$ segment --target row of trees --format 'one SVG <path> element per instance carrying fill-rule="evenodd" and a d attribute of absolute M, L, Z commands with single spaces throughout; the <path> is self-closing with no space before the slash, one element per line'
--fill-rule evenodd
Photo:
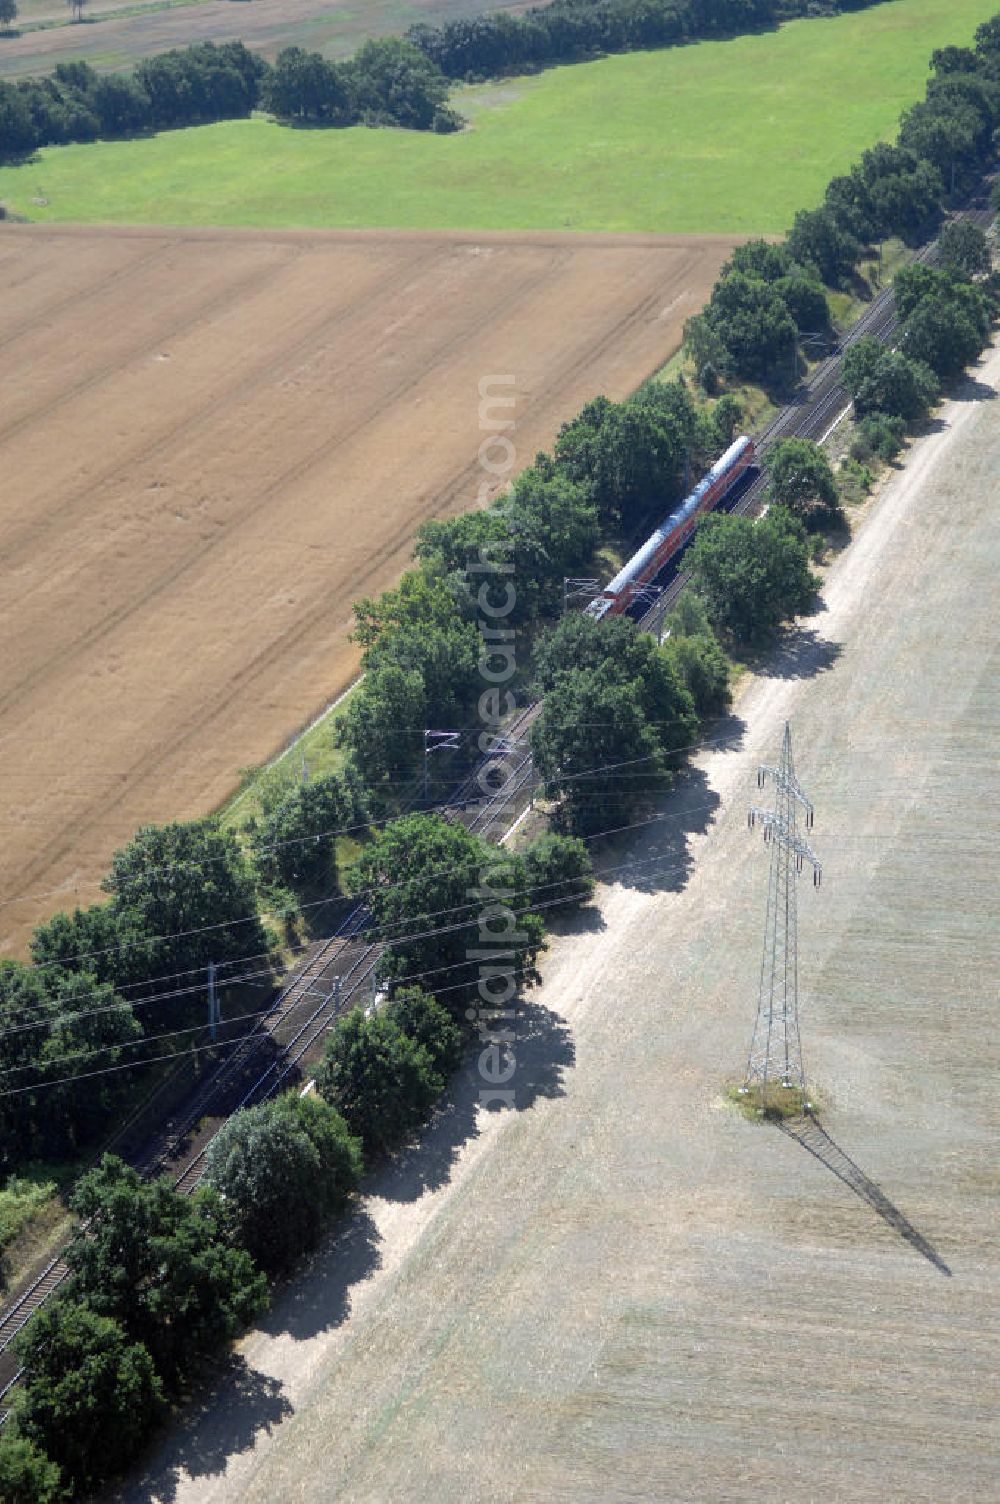
<path fill-rule="evenodd" d="M 594 884 L 590 859 L 582 841 L 547 834 L 523 855 L 513 856 L 434 814 L 397 819 L 373 839 L 351 879 L 351 889 L 369 905 L 372 937 L 392 939 L 381 966 L 392 1000 L 369 1014 L 358 1008 L 337 1022 L 317 1075 L 318 1095 L 290 1094 L 232 1116 L 209 1147 L 204 1184 L 189 1200 L 177 1195 L 166 1178 L 149 1184 L 111 1155 L 80 1181 L 69 1203 L 82 1226 L 65 1255 L 72 1273 L 66 1292 L 33 1320 L 18 1349 L 24 1375 L 12 1421 L 0 1439 L 0 1496 L 14 1504 L 80 1497 L 122 1472 L 138 1455 L 169 1405 L 187 1394 L 206 1361 L 220 1352 L 267 1304 L 267 1278 L 287 1274 L 346 1209 L 366 1167 L 390 1152 L 429 1116 L 472 1035 L 467 1016 L 478 972 L 468 960 L 470 929 L 482 919 L 482 903 L 470 899 L 470 887 L 502 884 L 518 928 L 507 963 L 518 982 L 532 974 L 545 927 L 532 905 L 564 911 L 589 899 Z M 426 986 L 407 985 L 418 974 Z"/>
<path fill-rule="evenodd" d="M 201 43 L 140 60 L 133 73 L 98 73 L 85 62 L 60 63 L 49 77 L 0 83 L 0 156 L 10 158 L 46 145 L 126 135 L 131 133 L 247 116 L 259 102 L 262 81 L 268 72 L 267 63 L 238 42 L 219 44 Z"/>
<path fill-rule="evenodd" d="M 518 592 L 510 619 L 533 649 L 533 678 L 547 705 L 532 735 L 537 765 L 569 828 L 588 834 L 625 816 L 631 801 L 667 781 L 702 720 L 726 703 L 726 670 L 716 636 L 754 645 L 807 602 L 812 588 L 804 529 L 837 521 L 836 486 L 816 447 L 792 440 L 776 447 L 771 459 L 773 507 L 762 525 L 720 516 L 702 527 L 690 559 L 702 604 L 676 619 L 663 649 L 622 620 L 600 627 L 584 617 L 559 622 L 562 577 L 591 567 L 601 538 L 638 539 L 730 439 L 741 414 L 732 396 L 699 411 L 682 383 L 650 383 L 623 404 L 597 398 L 560 432 L 552 455 L 543 455 L 487 510 L 424 526 L 417 543 L 417 564 L 396 589 L 355 608 L 367 675 L 344 720 L 342 734 L 358 773 L 300 784 L 267 783 L 245 845 L 210 822 L 145 828 L 113 861 L 106 903 L 55 917 L 34 934 L 34 969 L 7 962 L 0 969 L 0 1021 L 10 1042 L 1 1115 L 5 1161 L 80 1153 L 119 1115 L 135 1086 L 139 1060 L 186 1046 L 202 1016 L 205 967 L 216 964 L 223 987 L 249 962 L 260 975 L 274 946 L 261 908 L 289 906 L 302 892 L 336 887 L 334 831 L 368 819 L 365 785 L 378 798 L 419 759 L 426 725 L 459 726 L 470 718 L 481 687 L 481 640 L 466 566 L 486 552 L 511 562 Z M 958 226 L 942 237 L 942 271 L 917 266 L 901 274 L 896 290 L 905 330 L 899 353 L 863 340 L 847 356 L 845 378 L 879 445 L 899 443 L 898 424 L 920 416 L 944 380 L 978 352 L 989 328 L 989 291 L 971 281 L 989 261 L 980 232 Z M 757 241 L 735 251 L 722 283 L 768 289 L 804 323 L 818 321 L 826 304 L 822 288 L 785 247 Z M 430 935 L 395 965 L 399 943 L 389 951 L 387 978 L 399 986 L 415 964 L 432 973 L 447 943 Z M 376 923 L 425 922 L 419 893 L 393 880 Z M 987 57 L 993 33 L 981 27 L 973 59 Z M 407 871 L 405 834 L 392 858 L 399 875 Z M 380 887 L 366 860 L 357 871 L 366 889 Z M 762 337 L 749 327 L 744 335 L 749 352 Z M 436 833 L 443 850 L 463 837 Z M 938 72 L 960 71 L 952 58 Z"/>
<path fill-rule="evenodd" d="M 35 933 L 32 970 L 9 962 L 0 967 L 0 1019 L 10 1041 L 0 1117 L 7 1166 L 29 1154 L 55 1158 L 83 1151 L 120 1112 L 136 1086 L 136 1062 L 186 1046 L 202 1017 L 205 968 L 213 961 L 223 987 L 249 959 L 260 976 L 274 945 L 261 908 L 287 912 L 304 893 L 336 889 L 334 831 L 368 820 L 367 788 L 378 802 L 419 762 L 425 726 L 460 727 L 474 719 L 483 650 L 467 566 L 485 554 L 510 563 L 517 590 L 509 621 L 536 650 L 535 680 L 550 698 L 535 734 L 538 765 L 573 829 L 594 831 L 597 809 L 624 810 L 623 788 L 639 795 L 669 776 L 680 745 L 662 730 L 669 719 L 691 740 L 693 725 L 720 705 L 720 657 L 712 630 L 738 644 L 755 643 L 802 607 L 811 587 L 803 529 L 838 523 L 836 485 L 816 447 L 796 441 L 778 445 L 771 457 L 773 499 L 781 505 L 762 527 L 719 517 L 705 527 L 690 558 L 707 613 L 694 632 L 675 631 L 662 654 L 628 648 L 609 630 L 602 650 L 571 636 L 592 626 L 556 628 L 551 651 L 545 637 L 560 616 L 563 577 L 592 569 L 601 539 L 638 540 L 730 439 L 741 415 L 731 395 L 699 411 L 682 383 L 650 383 L 622 404 L 597 397 L 561 430 L 552 455 L 541 455 L 500 499 L 483 511 L 424 526 L 417 541 L 417 564 L 395 589 L 355 608 L 366 676 L 341 725 L 356 773 L 300 784 L 277 780 L 265 784 L 246 847 L 208 822 L 143 829 L 114 861 L 104 904 L 55 917 Z M 913 266 L 895 284 L 904 327 L 898 352 L 864 339 L 848 351 L 844 376 L 865 425 L 862 441 L 887 457 L 899 447 L 904 425 L 922 416 L 940 386 L 978 353 L 987 335 L 997 290 L 979 277 L 990 260 L 982 231 L 959 224 L 941 234 L 942 269 Z M 736 309 L 741 287 L 795 308 L 800 322 L 817 322 L 826 304 L 822 288 L 783 247 L 755 241 L 737 249 L 725 271 L 715 306 Z M 640 773 L 619 778 L 616 794 L 585 768 L 615 763 L 631 738 L 641 754 Z M 989 62 L 997 36 L 986 26 L 968 57 Z M 743 331 L 747 362 L 767 338 L 751 321 Z M 938 58 L 939 75 L 965 77 L 954 58 Z"/>
<path fill-rule="evenodd" d="M 272 66 L 241 43 L 198 43 L 141 60 L 132 73 L 98 73 L 85 62 L 60 63 L 49 77 L 0 84 L 0 158 L 16 157 L 42 146 L 247 117 L 254 108 L 270 109 L 280 119 L 342 125 L 358 123 L 444 131 L 456 129 L 462 122 L 447 105 L 448 83 L 434 63 L 418 48 L 401 38 L 368 41 L 350 60 L 335 64 L 297 47 L 283 50 Z"/>
<path fill-rule="evenodd" d="M 240 43 L 199 43 L 142 60 L 131 74 L 96 73 L 84 62 L 60 64 L 50 77 L 0 84 L 0 159 L 20 156 L 42 146 L 243 117 L 259 106 L 286 120 L 341 125 L 361 123 L 446 132 L 460 128 L 461 119 L 447 103 L 449 79 L 506 72 L 608 52 L 673 45 L 697 38 L 743 33 L 810 11 L 810 0 L 553 0 L 518 17 L 502 12 L 434 27 L 412 26 L 406 37 L 369 40 L 349 61 L 333 62 L 296 46 L 282 50 L 272 67 Z M 908 128 L 918 145 L 946 155 L 935 135 L 935 122 L 917 116 Z M 15 0 L 0 0 L 0 25 L 12 23 L 17 13 Z M 855 9 L 874 0 L 831 0 L 830 9 Z"/>
<path fill-rule="evenodd" d="M 26 1157 L 61 1160 L 84 1153 L 125 1110 L 144 1086 L 142 1062 L 190 1047 L 193 1032 L 205 1021 L 206 968 L 213 963 L 222 997 L 248 973 L 266 987 L 278 936 L 266 917 L 292 911 L 303 894 L 331 897 L 338 891 L 335 832 L 367 823 L 365 796 L 357 776 L 350 768 L 344 776 L 328 774 L 304 783 L 277 776 L 262 785 L 260 814 L 249 822 L 245 844 L 211 820 L 143 827 L 113 859 L 106 882 L 107 902 L 56 915 L 36 928 L 31 941 L 32 965 L 0 960 L 0 1031 L 4 1039 L 4 1090 L 0 1097 L 0 1168 L 11 1171 Z"/>
<path fill-rule="evenodd" d="M 283 50 L 261 84 L 261 103 L 281 119 L 311 121 L 343 126 L 352 124 L 391 125 L 417 130 L 453 131 L 461 126 L 461 118 L 447 106 L 448 83 L 440 69 L 426 54 L 409 41 L 394 37 L 367 41 L 351 59 L 338 64 L 294 46 Z"/>
<path fill-rule="evenodd" d="M 914 244 L 939 217 L 946 197 L 968 187 L 995 153 L 995 134 L 1000 124 L 1000 17 L 978 27 L 974 48 L 945 48 L 934 53 L 925 98 L 903 114 L 897 144 L 881 143 L 866 152 L 849 173 L 831 180 L 820 207 L 799 212 L 784 243 L 775 247 L 758 240 L 739 248 L 723 268 L 706 309 L 688 321 L 684 335 L 705 387 L 711 391 L 718 376 L 780 384 L 796 370 L 798 346 L 806 334 L 822 334 L 829 321 L 823 284 L 838 288 L 854 272 L 866 248 L 892 235 Z M 927 359 L 944 341 L 944 327 L 925 310 L 910 337 L 913 356 L 937 370 L 938 359 Z M 970 230 L 946 231 L 946 245 L 962 267 L 964 257 L 981 255 L 981 247 L 970 246 Z"/>
<path fill-rule="evenodd" d="M 948 225 L 939 239 L 939 268 L 915 264 L 900 271 L 894 285 L 897 306 L 902 322 L 898 347 L 890 350 L 873 337 L 863 337 L 846 352 L 843 367 L 843 382 L 852 398 L 859 431 L 853 450 L 862 461 L 873 454 L 890 461 L 902 445 L 907 428 L 923 420 L 943 386 L 977 358 L 987 342 L 992 321 L 1000 311 L 1000 278 L 990 273 L 991 258 L 987 239 L 981 228 L 961 220 Z"/>
<path fill-rule="evenodd" d="M 471 1038 L 466 1009 L 475 996 L 476 969 L 467 961 L 471 927 L 481 919 L 482 903 L 469 900 L 470 886 L 502 883 L 518 925 L 508 965 L 519 982 L 532 973 L 545 928 L 532 903 L 563 912 L 587 900 L 594 886 L 590 859 L 581 841 L 548 834 L 521 856 L 512 856 L 433 814 L 395 821 L 373 840 L 350 881 L 370 907 L 372 937 L 394 937 L 381 968 L 394 993 L 388 1005 L 367 1014 L 359 1007 L 337 1022 L 317 1077 L 318 1095 L 291 1094 L 234 1115 L 211 1143 L 203 1187 L 186 1200 L 164 1179 L 150 1184 L 110 1155 L 79 1182 L 70 1204 L 83 1227 L 65 1255 L 73 1275 L 66 1293 L 33 1320 L 19 1350 L 24 1375 L 13 1420 L 0 1439 L 0 1496 L 14 1504 L 78 1497 L 123 1471 L 142 1449 L 168 1405 L 186 1394 L 207 1359 L 220 1352 L 267 1304 L 266 1276 L 286 1275 L 346 1208 L 366 1166 L 386 1155 L 428 1117 Z M 416 973 L 427 988 L 405 984 Z"/>
<path fill-rule="evenodd" d="M 598 396 L 560 430 L 552 454 L 540 454 L 503 495 L 483 510 L 425 524 L 417 534 L 416 566 L 393 591 L 356 603 L 356 639 L 362 644 L 365 675 L 341 723 L 340 737 L 371 787 L 379 792 L 416 765 L 423 751 L 423 727 L 461 727 L 475 720 L 473 711 L 483 686 L 481 663 L 484 650 L 477 620 L 481 574 L 468 571 L 485 557 L 504 564 L 515 587 L 504 627 L 522 631 L 529 644 L 560 618 L 563 580 L 591 568 L 601 538 L 637 540 L 683 495 L 686 486 L 730 442 L 740 418 L 739 404 L 727 396 L 710 411 L 697 409 L 683 383 L 649 382 L 623 403 Z"/>
<path fill-rule="evenodd" d="M 477 78 L 578 60 L 598 54 L 667 47 L 702 38 L 735 35 L 768 27 L 781 20 L 816 12 L 813 0 L 550 0 L 515 17 L 503 11 L 449 22 L 438 28 L 418 23 L 406 34 L 450 78 Z M 826 0 L 824 13 L 863 8 L 876 0 Z"/>
<path fill-rule="evenodd" d="M 493 508 L 422 530 L 417 565 L 396 589 L 355 608 L 368 676 L 343 725 L 360 772 L 303 785 L 268 782 L 245 846 L 210 822 L 145 829 L 113 861 L 106 904 L 56 917 L 34 935 L 35 968 L 0 966 L 0 1020 L 36 1083 L 69 1075 L 61 1087 L 2 1099 L 5 1153 L 65 1154 L 92 1140 L 125 1102 L 133 1048 L 189 1022 L 197 975 L 209 961 L 234 968 L 271 950 L 261 899 L 336 881 L 334 830 L 366 821 L 368 793 L 416 760 L 422 726 L 458 723 L 476 699 L 482 648 L 465 567 L 485 549 L 515 560 L 516 621 L 531 644 L 531 678 L 545 705 L 531 735 L 536 764 L 570 834 L 552 834 L 518 857 L 435 815 L 404 816 L 373 837 L 347 883 L 370 911 L 370 938 L 387 943 L 380 969 L 390 1000 L 371 1014 L 356 1009 L 333 1030 L 318 1078 L 319 1097 L 283 1099 L 234 1118 L 212 1146 L 206 1188 L 188 1203 L 110 1160 L 82 1181 L 72 1205 L 89 1230 L 71 1249 L 72 1296 L 34 1321 L 22 1349 L 26 1380 L 16 1422 L 0 1443 L 0 1492 L 40 1500 L 89 1489 L 134 1457 L 163 1406 L 186 1390 L 201 1364 L 264 1307 L 266 1275 L 286 1272 L 346 1205 L 366 1164 L 390 1151 L 429 1115 L 465 1045 L 476 974 L 467 952 L 483 904 L 469 890 L 496 886 L 518 924 L 506 964 L 518 986 L 533 979 L 546 913 L 585 901 L 594 881 L 585 837 L 627 821 L 632 805 L 667 784 L 706 719 L 728 703 L 727 665 L 718 640 L 755 644 L 807 604 L 813 591 L 805 529 L 836 520 L 837 494 L 829 468 L 815 446 L 788 440 L 771 454 L 772 505 L 762 522 L 717 515 L 702 525 L 688 558 L 696 590 L 674 614 L 662 647 L 628 621 L 559 615 L 562 576 L 588 565 L 603 537 L 638 537 L 731 437 L 740 412 L 729 396 L 699 412 L 682 384 L 650 384 L 624 404 L 595 399 Z M 988 264 L 977 237 L 960 230 L 942 238 L 942 271 L 913 267 L 896 282 L 904 335 L 900 353 L 864 340 L 850 350 L 845 372 L 861 411 L 884 425 L 913 416 L 983 343 L 991 314 L 990 292 L 974 282 Z M 736 252 L 725 274 L 733 316 L 754 298 L 760 319 L 780 318 L 776 298 L 798 332 L 824 317 L 825 295 L 802 250 L 754 242 Z M 748 360 L 761 332 L 743 331 Z"/>
<path fill-rule="evenodd" d="M 147 1184 L 120 1160 L 108 1155 L 78 1183 L 69 1204 L 82 1225 L 64 1255 L 72 1273 L 65 1292 L 34 1318 L 20 1344 L 19 1356 L 24 1372 L 13 1415 L 0 1440 L 0 1496 L 9 1504 L 80 1498 L 121 1473 L 139 1454 L 170 1404 L 186 1396 L 208 1360 L 223 1353 L 235 1336 L 267 1307 L 267 1276 L 286 1273 L 345 1209 L 363 1170 L 362 1144 L 333 1107 L 319 1097 L 290 1094 L 232 1117 L 212 1144 L 203 1185 L 190 1199 L 176 1193 L 166 1178 Z"/>
<path fill-rule="evenodd" d="M 340 736 L 376 792 L 384 793 L 423 756 L 423 727 L 460 727 L 474 721 L 473 708 L 482 687 L 483 646 L 476 620 L 476 596 L 482 576 L 473 567 L 483 556 L 506 562 L 516 590 L 504 626 L 521 630 L 533 688 L 547 703 L 532 737 L 535 762 L 550 794 L 563 800 L 563 819 L 572 830 L 590 833 L 622 816 L 633 799 L 668 780 L 680 749 L 693 741 L 701 720 L 718 712 L 726 698 L 726 665 L 712 627 L 738 643 L 758 642 L 808 600 L 812 585 L 803 527 L 835 526 L 841 517 L 834 479 L 817 447 L 791 441 L 774 452 L 774 493 L 795 515 L 777 514 L 743 560 L 743 590 L 728 597 L 709 576 L 710 563 L 750 527 L 727 519 L 704 530 L 705 610 L 687 630 L 677 627 L 661 650 L 624 619 L 599 626 L 586 616 L 561 617 L 563 578 L 606 568 L 594 559 L 598 545 L 612 538 L 629 552 L 731 440 L 741 418 L 739 403 L 729 395 L 699 410 L 682 382 L 650 382 L 621 404 L 598 396 L 560 430 L 552 455 L 542 455 L 485 510 L 425 525 L 417 538 L 417 568 L 376 601 L 362 600 L 355 608 L 366 676 L 341 723 Z M 628 747 L 640 768 L 615 779 L 598 771 L 622 760 Z M 760 243 L 748 253 L 766 255 L 784 275 L 779 249 Z"/>
<path fill-rule="evenodd" d="M 119 1160 L 108 1156 L 76 1186 L 70 1207 L 85 1226 L 63 1254 L 72 1274 L 64 1293 L 34 1317 L 20 1342 L 19 1356 L 24 1372 L 13 1415 L 0 1440 L 0 1490 L 5 1501 L 80 1498 L 123 1470 L 140 1451 L 170 1402 L 186 1393 L 207 1360 L 224 1349 L 267 1305 L 267 1281 L 234 1236 L 228 1207 L 213 1189 L 202 1190 L 189 1200 L 176 1194 L 166 1179 L 148 1184 Z"/>

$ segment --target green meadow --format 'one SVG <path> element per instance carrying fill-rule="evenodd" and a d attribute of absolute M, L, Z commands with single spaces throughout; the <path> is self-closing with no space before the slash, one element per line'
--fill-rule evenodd
<path fill-rule="evenodd" d="M 829 177 L 845 169 L 868 144 L 893 135 L 900 110 L 921 95 L 933 48 L 969 42 L 976 25 L 995 12 L 1000 0 L 890 0 L 868 11 L 791 23 L 776 32 L 662 51 L 618 56 L 455 92 L 454 101 L 470 128 L 450 137 L 394 130 L 292 129 L 261 118 L 169 132 L 149 138 L 46 149 L 26 164 L 0 169 L 0 203 L 31 220 L 268 226 L 495 228 L 675 232 L 781 232 L 799 208 L 817 202 Z"/>

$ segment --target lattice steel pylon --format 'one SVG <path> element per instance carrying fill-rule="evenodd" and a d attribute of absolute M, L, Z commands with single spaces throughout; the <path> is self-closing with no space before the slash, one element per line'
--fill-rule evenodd
<path fill-rule="evenodd" d="M 790 727 L 786 722 L 779 765 L 758 767 L 758 788 L 773 780 L 775 795 L 773 810 L 751 807 L 747 821 L 752 828 L 758 820 L 762 823 L 765 842 L 772 848 L 757 1015 L 748 1057 L 743 1091 L 758 1090 L 763 1100 L 770 1083 L 805 1090 L 798 1013 L 797 877 L 806 862 L 812 865 L 814 885 L 820 886 L 822 865 L 807 843 L 798 835 L 796 823 L 799 807 L 804 811 L 806 829 L 813 826 L 813 806 L 799 785 L 794 772 Z"/>

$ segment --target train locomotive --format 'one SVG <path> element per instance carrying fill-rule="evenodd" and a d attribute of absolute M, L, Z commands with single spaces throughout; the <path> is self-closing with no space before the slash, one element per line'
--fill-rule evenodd
<path fill-rule="evenodd" d="M 754 462 L 754 444 L 750 436 L 742 435 L 735 440 L 690 493 L 666 518 L 602 591 L 585 608 L 586 614 L 598 620 L 621 613 L 628 609 L 643 586 L 654 580 L 667 562 L 689 539 L 700 517 L 715 508 Z"/>

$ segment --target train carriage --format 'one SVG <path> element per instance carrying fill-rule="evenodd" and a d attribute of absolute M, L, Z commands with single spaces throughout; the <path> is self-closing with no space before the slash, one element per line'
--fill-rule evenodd
<path fill-rule="evenodd" d="M 734 441 L 693 490 L 667 517 L 603 590 L 585 609 L 587 614 L 599 620 L 626 611 L 643 586 L 653 581 L 669 560 L 689 539 L 700 517 L 715 508 L 754 461 L 754 444 L 750 436 L 742 435 Z"/>

